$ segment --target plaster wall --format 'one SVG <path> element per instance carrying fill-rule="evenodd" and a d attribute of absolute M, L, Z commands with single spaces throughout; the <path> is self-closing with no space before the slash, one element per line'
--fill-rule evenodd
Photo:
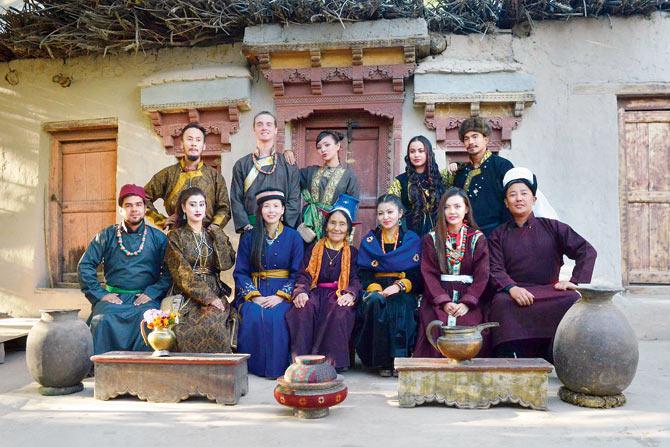
<path fill-rule="evenodd" d="M 670 49 L 667 38 L 670 34 L 670 16 L 657 14 L 650 19 L 639 17 L 591 20 L 577 20 L 567 24 L 544 22 L 529 39 L 513 39 L 513 56 L 536 80 L 536 104 L 528 109 L 522 124 L 516 132 L 510 157 L 515 164 L 528 166 L 536 171 L 542 188 L 551 200 L 561 217 L 593 243 L 599 254 L 593 280 L 621 285 L 621 231 L 619 197 L 619 152 L 617 96 L 633 90 L 670 96 Z"/>
<path fill-rule="evenodd" d="M 47 122 L 71 120 L 89 120 L 109 117 L 118 119 L 118 145 L 116 183 L 117 191 L 125 183 L 145 184 L 153 173 L 173 163 L 174 159 L 166 154 L 148 116 L 141 111 L 139 82 L 151 74 L 173 68 L 189 68 L 220 63 L 246 65 L 238 46 L 226 46 L 187 50 L 179 49 L 162 51 L 156 54 L 143 54 L 113 57 L 83 57 L 64 61 L 40 60 L 13 61 L 8 65 L 19 73 L 19 84 L 13 87 L 3 80 L 0 84 L 0 229 L 0 311 L 16 316 L 36 315 L 38 308 L 69 305 L 82 307 L 84 315 L 89 307 L 82 294 L 71 291 L 49 291 L 46 250 L 45 243 L 45 200 L 49 177 L 50 153 L 50 135 L 41 128 Z M 254 144 L 251 129 L 252 112 L 242 112 L 240 116 L 240 131 L 231 138 L 232 152 L 222 156 L 222 174 L 229 180 L 234 161 L 249 151 Z M 264 78 L 254 77 L 251 102 L 253 109 L 272 108 L 271 90 Z M 63 88 L 50 80 L 57 72 L 73 77 L 72 86 Z"/>
<path fill-rule="evenodd" d="M 599 252 L 594 281 L 621 284 L 621 256 L 618 185 L 618 142 L 617 95 L 634 87 L 638 91 L 670 93 L 670 50 L 664 37 L 670 35 L 670 18 L 656 13 L 651 19 L 573 20 L 567 23 L 538 22 L 532 36 L 520 40 L 507 34 L 480 36 L 448 36 L 449 46 L 443 55 L 423 60 L 418 70 L 453 73 L 455 69 L 470 72 L 520 70 L 535 77 L 536 104 L 526 109 L 520 128 L 514 132 L 512 148 L 501 153 L 519 166 L 527 166 L 537 173 L 541 187 L 561 216 L 595 245 Z M 147 115 L 141 112 L 139 83 L 146 77 L 163 70 L 217 64 L 246 64 L 238 44 L 199 49 L 173 49 L 151 54 L 105 57 L 84 57 L 66 61 L 36 60 L 13 61 L 8 65 L 19 72 L 19 85 L 13 86 L 0 79 L 0 311 L 17 316 L 35 315 L 39 307 L 60 306 L 66 303 L 88 307 L 80 293 L 57 294 L 44 290 L 48 285 L 45 239 L 45 198 L 49 175 L 50 135 L 41 128 L 46 122 L 114 117 L 118 120 L 117 191 L 123 183 L 144 184 L 153 173 L 175 161 L 166 155 Z M 254 146 L 251 130 L 254 112 L 264 109 L 273 110 L 272 88 L 264 78 L 252 70 L 251 111 L 240 113 L 240 131 L 231 137 L 232 152 L 222 155 L 222 173 L 229 182 L 234 162 Z M 403 149 L 412 136 L 423 133 L 434 143 L 436 136 L 423 125 L 423 109 L 413 105 L 413 82 L 407 81 L 403 113 Z M 70 88 L 62 88 L 50 79 L 59 72 L 74 77 Z M 447 164 L 442 153 L 437 158 L 442 168 Z M 396 173 L 405 168 L 395 165 Z M 230 225 L 228 233 L 235 237 Z"/>
<path fill-rule="evenodd" d="M 450 73 L 462 71 L 466 73 L 508 70 L 519 70 L 535 78 L 536 103 L 526 108 L 519 128 L 513 132 L 512 147 L 500 153 L 516 165 L 531 168 L 538 177 L 539 186 L 547 196 L 561 218 L 591 242 L 599 252 L 593 282 L 620 285 L 622 279 L 619 192 L 619 154 L 617 96 L 632 92 L 670 96 L 670 48 L 667 44 L 667 37 L 670 33 L 670 16 L 655 14 L 650 18 L 575 19 L 568 22 L 536 22 L 536 28 L 529 38 L 516 38 L 503 34 L 485 36 L 447 36 L 448 48 L 442 55 L 425 59 L 419 66 L 418 71 Z M 407 124 L 418 121 L 408 117 Z M 420 131 L 429 134 L 425 126 Z"/>

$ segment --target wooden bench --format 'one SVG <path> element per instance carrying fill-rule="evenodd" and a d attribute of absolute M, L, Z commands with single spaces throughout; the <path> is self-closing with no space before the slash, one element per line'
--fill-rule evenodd
<path fill-rule="evenodd" d="M 399 406 L 404 407 L 412 407 L 428 402 L 436 402 L 460 408 L 486 408 L 503 402 L 514 403 L 537 410 L 547 410 L 547 401 L 548 375 L 553 369 L 552 365 L 543 359 L 476 358 L 467 362 L 459 363 L 447 358 L 395 358 L 395 367 L 399 373 L 398 388 Z"/>
<path fill-rule="evenodd" d="M 240 398 L 248 392 L 247 360 L 250 354 L 202 354 L 176 353 L 166 357 L 153 357 L 150 352 L 134 352 L 117 351 L 93 356 L 95 376 L 94 398 L 105 400 L 128 393 L 148 402 L 178 402 L 192 396 L 203 396 L 220 404 L 233 405 L 237 404 Z"/>

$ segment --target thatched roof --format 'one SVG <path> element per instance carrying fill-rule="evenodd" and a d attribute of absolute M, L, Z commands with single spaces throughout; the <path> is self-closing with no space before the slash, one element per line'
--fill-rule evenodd
<path fill-rule="evenodd" d="M 499 28 L 511 28 L 517 24 L 539 20 L 564 20 L 576 16 L 649 14 L 658 10 L 670 10 L 670 0 L 425 0 L 299 0 L 25 0 L 22 9 L 10 8 L 0 15 L 0 62 L 20 58 L 50 57 L 57 58 L 142 51 L 171 47 L 208 46 L 241 40 L 246 26 L 270 23 L 342 22 L 400 18 L 425 18 L 431 31 L 458 33 L 487 33 Z"/>

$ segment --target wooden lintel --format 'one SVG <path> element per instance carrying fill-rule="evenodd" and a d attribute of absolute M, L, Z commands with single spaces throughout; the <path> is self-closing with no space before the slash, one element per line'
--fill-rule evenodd
<path fill-rule="evenodd" d="M 51 133 L 65 131 L 69 131 L 74 129 L 81 130 L 90 130 L 101 129 L 118 128 L 118 118 L 110 117 L 108 118 L 102 118 L 86 120 L 73 120 L 50 122 L 44 123 L 42 127 L 44 131 Z"/>

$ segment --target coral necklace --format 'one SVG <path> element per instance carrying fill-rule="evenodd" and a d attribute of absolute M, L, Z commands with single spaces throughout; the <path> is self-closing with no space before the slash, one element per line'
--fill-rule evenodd
<path fill-rule="evenodd" d="M 395 228 L 392 237 L 389 241 L 386 236 L 387 236 L 386 231 L 382 229 L 382 241 L 381 245 L 382 251 L 385 255 L 386 253 L 385 245 L 393 243 L 394 245 L 392 251 L 395 251 L 397 247 L 399 238 L 399 228 Z"/>
<path fill-rule="evenodd" d="M 463 224 L 458 234 L 448 234 L 446 242 L 446 253 L 448 262 L 452 268 L 455 266 L 460 264 L 464 256 L 467 237 L 467 226 Z"/>
<path fill-rule="evenodd" d="M 145 224 L 140 246 L 136 251 L 130 252 L 125 246 L 123 242 L 121 229 L 121 225 L 117 225 L 116 232 L 117 239 L 120 250 L 127 256 L 137 256 L 143 251 L 145 244 L 147 233 L 147 228 Z"/>

